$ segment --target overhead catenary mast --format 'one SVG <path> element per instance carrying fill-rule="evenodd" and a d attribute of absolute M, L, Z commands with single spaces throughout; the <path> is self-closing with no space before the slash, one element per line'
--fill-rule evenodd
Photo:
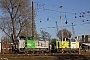
<path fill-rule="evenodd" d="M 58 32 L 58 25 L 56 20 L 56 24 L 57 34 Z"/>
<path fill-rule="evenodd" d="M 58 32 L 58 25 L 56 20 L 56 35 Z"/>
<path fill-rule="evenodd" d="M 33 13 L 34 7 L 34 2 L 32 1 L 32 38 L 33 40 L 34 33 L 34 29 L 33 28 L 34 28 L 33 24 L 34 18 L 34 11 Z"/>
<path fill-rule="evenodd" d="M 75 38 L 74 26 L 75 26 L 72 22 L 72 29 L 73 37 L 71 38 Z"/>
<path fill-rule="evenodd" d="M 32 39 L 35 39 L 33 38 L 37 39 L 37 33 L 35 23 L 34 16 L 35 18 L 34 13 L 34 2 L 32 0 Z"/>
<path fill-rule="evenodd" d="M 60 22 L 61 34 L 62 35 L 61 39 L 63 42 L 63 31 L 62 28 L 63 30 L 62 23 L 62 15 L 61 17 L 62 13 L 61 15 L 62 11 L 61 11 L 60 11 Z M 64 6 L 60 6 L 61 10 L 63 9 L 61 8 Z"/>

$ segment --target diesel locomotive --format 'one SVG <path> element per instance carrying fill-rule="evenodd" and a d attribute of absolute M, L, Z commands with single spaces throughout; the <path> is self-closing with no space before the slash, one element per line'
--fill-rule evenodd
<path fill-rule="evenodd" d="M 65 38 L 62 40 L 57 40 L 53 43 L 49 43 L 51 42 L 47 40 L 33 40 L 32 37 L 23 37 L 21 36 L 19 40 L 15 40 L 14 44 L 12 48 L 13 53 L 22 53 L 20 52 L 29 53 L 48 53 L 55 52 L 53 53 L 66 52 L 78 52 L 79 47 L 79 43 L 78 40 L 73 39 L 69 39 Z"/>

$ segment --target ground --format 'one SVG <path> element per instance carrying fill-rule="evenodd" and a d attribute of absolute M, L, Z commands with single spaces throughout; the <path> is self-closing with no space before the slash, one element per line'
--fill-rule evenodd
<path fill-rule="evenodd" d="M 90 57 L 83 56 L 79 55 L 81 56 L 74 56 L 76 55 L 70 56 L 72 55 L 68 56 L 70 55 L 66 56 L 38 56 L 26 57 L 18 57 L 6 58 L 1 58 L 1 60 L 90 60 Z"/>
<path fill-rule="evenodd" d="M 83 52 L 80 54 L 63 54 L 56 56 L 23 56 L 17 57 L 19 56 L 14 57 L 2 56 L 0 56 L 0 60 L 90 60 L 90 52 L 88 50 L 87 52 Z"/>

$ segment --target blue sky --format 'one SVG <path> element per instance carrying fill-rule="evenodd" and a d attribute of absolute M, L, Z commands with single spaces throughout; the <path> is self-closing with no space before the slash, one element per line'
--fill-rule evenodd
<path fill-rule="evenodd" d="M 56 32 L 57 32 L 56 28 L 47 28 L 50 27 L 56 27 L 56 23 L 55 23 L 57 20 L 58 26 L 59 31 L 61 29 L 60 26 L 60 14 L 62 17 L 62 26 L 65 26 L 62 28 L 65 28 L 72 32 L 72 26 L 69 26 L 73 23 L 75 24 L 74 29 L 75 34 L 76 36 L 80 36 L 84 34 L 90 34 L 90 24 L 87 24 L 87 21 L 88 19 L 90 23 L 90 13 L 87 13 L 87 11 L 90 11 L 90 6 L 89 8 L 90 4 L 90 0 L 33 0 L 34 2 L 36 13 L 36 17 L 35 19 L 37 31 L 40 35 L 40 30 L 44 30 L 50 33 L 53 39 L 54 38 L 56 37 Z M 68 24 L 65 24 L 66 19 L 68 21 Z M 4 35 L 2 34 L 4 33 L 0 32 L 0 36 Z M 78 16 L 83 15 L 85 16 L 83 17 L 81 17 L 81 18 Z M 58 7 L 63 6 L 63 8 L 61 9 Z M 85 22 L 81 22 L 84 20 Z M 84 12 L 85 14 L 82 13 Z M 77 18 L 74 17 L 76 16 Z M 44 29 L 39 29 L 42 28 Z M 60 13 L 61 11 L 61 15 Z M 86 23 L 85 25 L 84 23 L 85 23 Z M 65 17 L 66 15 L 66 18 Z M 40 22 L 41 21 L 43 22 Z"/>
<path fill-rule="evenodd" d="M 36 15 L 37 13 L 36 17 L 35 22 L 36 20 L 36 25 L 38 33 L 40 33 L 40 30 L 44 30 L 48 32 L 52 35 L 52 38 L 55 38 L 56 36 L 56 28 L 47 28 L 50 27 L 56 27 L 56 22 L 55 24 L 56 20 L 58 23 L 58 27 L 59 31 L 61 29 L 60 26 L 60 14 L 62 17 L 62 26 L 65 26 L 62 28 L 65 28 L 72 32 L 72 26 L 70 26 L 72 23 L 75 24 L 74 29 L 75 36 L 80 36 L 84 34 L 90 34 L 90 24 L 87 24 L 87 22 L 90 22 L 90 17 L 90 13 L 87 12 L 90 11 L 90 6 L 89 8 L 90 4 L 90 0 L 33 0 L 35 3 Z M 65 24 L 66 19 L 68 21 L 68 24 Z M 62 6 L 64 7 L 62 9 L 58 7 Z M 83 16 L 85 17 L 78 17 L 80 16 L 84 15 Z M 81 21 L 85 20 L 84 21 L 84 22 Z M 77 18 L 74 17 L 76 16 Z M 41 23 L 39 22 L 42 21 Z M 42 28 L 44 29 L 39 29 Z M 89 21 L 87 21 L 88 19 Z M 66 18 L 65 17 L 66 15 Z"/>

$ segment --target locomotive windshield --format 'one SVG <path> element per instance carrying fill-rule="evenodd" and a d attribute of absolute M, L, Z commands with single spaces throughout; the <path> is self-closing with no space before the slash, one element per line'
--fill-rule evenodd
<path fill-rule="evenodd" d="M 28 40 L 32 40 L 32 37 L 27 37 Z"/>
<path fill-rule="evenodd" d="M 72 42 L 76 42 L 76 40 L 75 39 L 71 39 Z"/>
<path fill-rule="evenodd" d="M 20 36 L 20 39 L 29 40 L 33 40 L 33 38 L 31 37 Z"/>

